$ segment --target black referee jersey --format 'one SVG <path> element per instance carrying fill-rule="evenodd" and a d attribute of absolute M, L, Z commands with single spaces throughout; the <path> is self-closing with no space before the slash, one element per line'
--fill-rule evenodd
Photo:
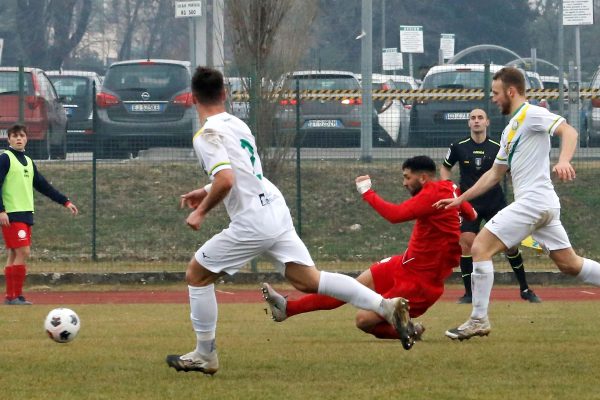
<path fill-rule="evenodd" d="M 462 192 L 464 192 L 474 185 L 479 178 L 492 167 L 496 156 L 501 145 L 488 137 L 481 143 L 475 143 L 470 136 L 451 145 L 442 164 L 450 169 L 457 163 L 459 164 L 460 177 L 460 181 L 459 185 Z M 505 203 L 505 198 L 501 187 L 498 183 L 487 192 L 478 197 L 471 200 L 470 203 L 476 208 L 502 207 Z"/>

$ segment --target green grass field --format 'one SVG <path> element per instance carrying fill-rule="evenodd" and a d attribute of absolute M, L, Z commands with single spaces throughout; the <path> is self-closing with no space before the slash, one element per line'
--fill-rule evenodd
<path fill-rule="evenodd" d="M 221 304 L 217 338 L 221 368 L 213 378 L 194 373 L 177 373 L 164 364 L 165 354 L 189 352 L 195 343 L 187 305 L 86 305 L 72 306 L 82 319 L 80 335 L 70 344 L 55 344 L 43 333 L 43 319 L 52 306 L 0 307 L 0 333 L 3 342 L 0 348 L 0 386 L 3 399 L 109 399 L 113 400 L 128 399 L 367 399 L 600 399 L 598 351 L 598 304 L 594 302 L 554 302 L 534 304 L 495 301 L 491 307 L 493 331 L 489 337 L 454 343 L 443 336 L 443 331 L 464 321 L 471 307 L 439 302 L 421 320 L 426 326 L 425 340 L 409 351 L 403 350 L 399 342 L 378 340 L 357 330 L 353 324 L 354 311 L 349 305 L 334 311 L 302 315 L 278 324 L 270 321 L 261 304 Z"/>

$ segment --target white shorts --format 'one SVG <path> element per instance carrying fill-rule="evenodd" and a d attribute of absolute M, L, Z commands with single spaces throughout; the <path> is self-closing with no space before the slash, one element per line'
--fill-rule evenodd
<path fill-rule="evenodd" d="M 507 248 L 515 247 L 520 244 L 523 239 L 530 235 L 536 240 L 545 251 L 550 251 L 563 249 L 571 247 L 568 236 L 560 220 L 560 208 L 543 208 L 538 205 L 526 204 L 519 202 L 514 202 L 509 205 L 500 211 L 491 219 L 486 223 L 485 227 L 502 241 Z"/>
<path fill-rule="evenodd" d="M 234 274 L 256 257 L 263 255 L 270 259 L 279 273 L 285 274 L 285 263 L 291 262 L 308 266 L 314 266 L 314 263 L 305 245 L 299 237 L 294 229 L 286 231 L 280 235 L 272 238 L 250 237 L 238 234 L 231 228 L 227 228 L 207 241 L 195 254 L 195 259 L 204 267 L 214 273 L 224 272 L 230 275 Z"/>

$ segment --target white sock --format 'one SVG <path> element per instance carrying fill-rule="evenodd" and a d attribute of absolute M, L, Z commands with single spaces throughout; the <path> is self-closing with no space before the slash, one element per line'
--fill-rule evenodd
<path fill-rule="evenodd" d="M 196 352 L 205 355 L 210 354 L 215 348 L 215 337 L 218 311 L 216 297 L 213 284 L 207 286 L 201 287 L 188 286 L 190 306 L 191 311 L 190 316 L 197 339 L 197 343 Z"/>
<path fill-rule="evenodd" d="M 382 303 L 383 297 L 349 276 L 337 273 L 333 273 L 321 271 L 318 292 L 320 294 L 327 295 L 351 304 L 358 308 L 375 312 L 381 315 L 380 304 Z"/>
<path fill-rule="evenodd" d="M 583 263 L 582 268 L 580 272 L 577 276 L 577 278 L 586 283 L 591 284 L 596 286 L 600 286 L 600 263 L 590 259 L 583 258 Z"/>
<path fill-rule="evenodd" d="M 476 319 L 481 319 L 487 317 L 490 297 L 494 279 L 493 264 L 491 260 L 487 260 L 485 261 L 473 262 L 473 273 L 471 274 L 472 290 L 472 306 L 473 306 L 471 318 Z"/>

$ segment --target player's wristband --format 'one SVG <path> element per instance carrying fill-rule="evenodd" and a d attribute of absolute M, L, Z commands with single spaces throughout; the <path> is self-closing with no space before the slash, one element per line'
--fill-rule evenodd
<path fill-rule="evenodd" d="M 371 182 L 370 178 L 359 182 L 356 182 L 356 186 L 358 191 L 361 195 L 368 191 L 371 187 Z"/>
<path fill-rule="evenodd" d="M 203 187 L 204 189 L 207 193 L 207 194 L 211 192 L 210 191 L 212 187 L 212 183 L 210 183 L 208 184 Z"/>

